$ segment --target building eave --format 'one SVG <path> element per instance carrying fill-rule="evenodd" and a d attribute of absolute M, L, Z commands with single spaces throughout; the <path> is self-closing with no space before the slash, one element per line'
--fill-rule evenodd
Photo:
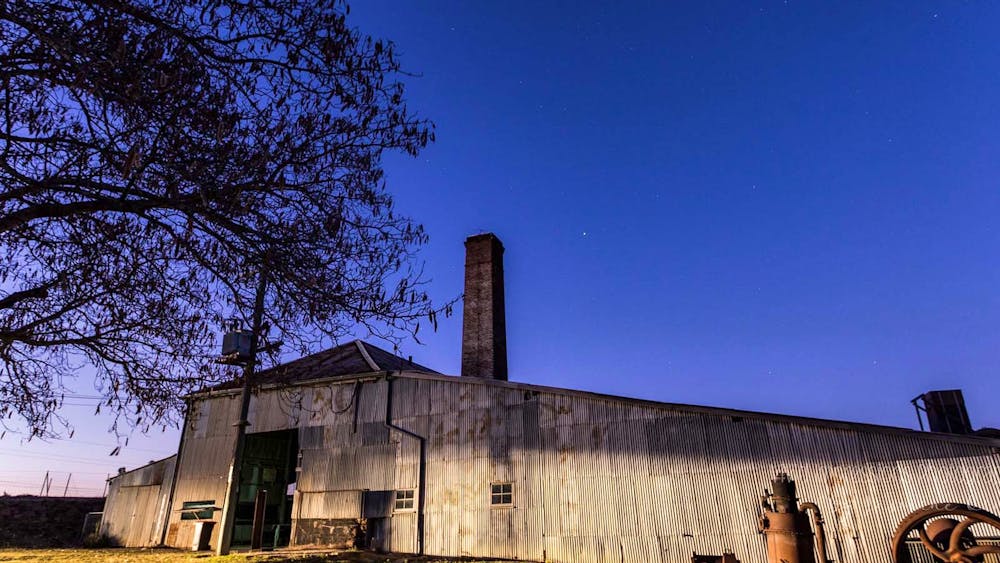
<path fill-rule="evenodd" d="M 106 479 L 109 482 L 132 473 L 143 469 L 150 466 L 158 464 L 171 459 L 171 458 L 175 458 L 179 455 L 175 453 L 169 456 L 167 456 L 158 460 L 151 461 L 144 465 L 136 467 L 131 470 L 116 474 L 111 476 Z"/>
<path fill-rule="evenodd" d="M 991 445 L 1000 449 L 1000 440 L 987 437 L 918 431 L 914 429 L 869 423 L 847 421 L 717 407 L 665 402 L 586 391 L 517 382 L 465 377 L 416 373 L 403 373 L 400 377 L 500 387 L 511 389 L 610 401 L 677 412 L 737 417 L 817 427 L 916 436 L 950 442 Z"/>
<path fill-rule="evenodd" d="M 493 386 L 508 389 L 608 401 L 674 412 L 732 417 L 817 427 L 911 436 L 948 442 L 993 446 L 1000 452 L 1000 439 L 986 437 L 929 432 L 893 426 L 791 415 L 718 407 L 665 402 L 593 392 L 518 382 L 437 374 L 413 371 L 376 371 L 351 375 L 312 379 L 295 383 L 294 386 L 315 386 L 328 384 L 379 380 L 390 376 L 394 377 L 446 382 L 456 384 Z M 204 391 L 187 395 L 184 399 L 205 399 L 239 395 L 239 388 L 214 391 Z M 288 384 L 273 383 L 256 387 L 259 392 L 288 386 Z"/>

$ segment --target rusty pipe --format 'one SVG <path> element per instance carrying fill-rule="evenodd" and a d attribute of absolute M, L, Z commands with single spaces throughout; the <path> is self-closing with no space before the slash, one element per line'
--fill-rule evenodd
<path fill-rule="evenodd" d="M 819 557 L 820 563 L 830 563 L 826 556 L 826 543 L 824 530 L 823 526 L 824 522 L 819 508 L 815 503 L 809 502 L 803 502 L 800 506 L 803 511 L 809 511 L 812 516 L 813 525 L 815 532 L 815 540 L 817 553 Z"/>

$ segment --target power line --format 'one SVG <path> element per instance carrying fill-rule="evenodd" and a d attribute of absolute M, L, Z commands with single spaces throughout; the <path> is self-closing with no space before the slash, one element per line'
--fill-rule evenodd
<path fill-rule="evenodd" d="M 140 451 L 156 453 L 162 453 L 173 450 L 175 446 L 171 446 L 166 450 L 160 449 L 144 448 L 128 445 L 121 445 L 121 452 L 132 451 Z M 111 449 L 119 446 L 117 445 L 112 445 L 73 439 L 69 439 L 64 442 L 67 444 L 75 444 L 90 445 L 104 447 Z"/>
<path fill-rule="evenodd" d="M 33 475 L 39 473 L 40 470 L 36 469 L 6 469 L 0 468 L 0 475 L 7 474 L 28 474 Z M 80 471 L 74 470 L 72 471 L 53 471 L 53 473 L 57 474 L 64 473 L 62 474 L 70 473 L 84 475 L 106 475 L 108 471 Z"/>
<path fill-rule="evenodd" d="M 164 446 L 164 449 L 143 448 L 138 446 L 115 444 L 108 444 L 72 439 L 68 439 L 62 442 L 44 441 L 38 442 L 40 443 L 54 446 L 61 445 L 89 445 L 102 447 L 106 448 L 110 451 L 119 446 L 122 453 L 130 451 L 139 451 L 162 454 L 177 453 L 173 451 L 176 446 Z M 31 443 L 21 444 L 21 447 L 31 447 Z"/>
<path fill-rule="evenodd" d="M 68 438 L 55 440 L 39 438 L 34 439 L 39 443 L 54 445 L 61 444 L 75 444 L 99 446 L 109 448 L 109 451 L 117 447 L 121 447 L 122 452 L 129 451 L 143 451 L 162 454 L 173 451 L 173 445 L 166 449 L 160 449 L 144 448 L 136 446 L 116 444 L 107 444 L 80 440 L 73 438 Z M 8 431 L 8 433 L 23 435 L 22 433 L 15 431 Z M 30 447 L 31 442 L 27 442 L 21 447 Z"/>
<path fill-rule="evenodd" d="M 48 461 L 64 461 L 74 463 L 79 463 L 93 465 L 102 465 L 100 466 L 114 465 L 116 462 L 113 458 L 106 461 L 98 461 L 91 458 L 80 458 L 63 456 L 39 454 L 27 452 L 17 452 L 16 455 L 37 459 L 47 460 Z"/>

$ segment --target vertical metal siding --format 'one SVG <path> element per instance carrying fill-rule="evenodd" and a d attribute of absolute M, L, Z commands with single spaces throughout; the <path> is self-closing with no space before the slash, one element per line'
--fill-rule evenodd
<path fill-rule="evenodd" d="M 227 395 L 193 401 L 176 471 L 176 483 L 173 500 L 168 516 L 168 526 L 177 529 L 181 526 L 181 508 L 184 502 L 193 501 L 212 500 L 221 508 L 235 441 L 235 429 L 233 424 L 238 418 L 239 401 L 237 396 Z M 174 547 L 189 547 L 190 529 L 187 534 L 179 532 L 167 541 Z M 218 537 L 217 525 L 213 531 L 213 542 Z M 216 511 L 214 517 L 217 522 L 221 511 Z"/>
<path fill-rule="evenodd" d="M 295 519 L 342 519 L 359 518 L 362 514 L 362 491 L 356 490 L 341 490 L 337 491 L 296 491 L 298 505 L 294 513 Z"/>
<path fill-rule="evenodd" d="M 778 471 L 788 472 L 797 482 L 800 498 L 818 503 L 828 523 L 829 557 L 838 563 L 882 563 L 888 559 L 890 536 L 902 516 L 923 505 L 944 501 L 966 502 L 1000 512 L 1000 456 L 991 441 L 968 442 L 862 426 L 847 426 L 626 401 L 568 393 L 532 391 L 459 379 L 403 378 L 394 381 L 394 423 L 427 439 L 425 518 L 425 551 L 430 554 L 498 557 L 580 563 L 603 561 L 627 562 L 688 561 L 692 552 L 717 554 L 729 548 L 745 563 L 766 561 L 764 543 L 756 528 L 760 496 Z M 289 401 L 268 390 L 255 397 L 262 407 L 253 429 L 259 431 L 299 426 L 303 460 L 297 502 L 308 515 L 331 517 L 356 510 L 340 492 L 355 489 L 386 490 L 418 487 L 419 452 L 416 441 L 384 427 L 386 382 L 349 382 L 301 387 L 298 413 L 272 408 L 274 401 Z M 213 497 L 224 485 L 233 413 L 227 398 L 215 398 L 204 410 L 209 423 L 193 422 L 185 445 L 176 501 Z M 415 513 L 397 513 L 391 517 L 389 546 L 402 551 L 416 550 Z M 490 483 L 514 483 L 514 507 L 495 508 L 490 505 Z"/>
<path fill-rule="evenodd" d="M 127 547 L 145 547 L 159 545 L 167 516 L 167 503 L 174 474 L 176 456 L 171 456 L 111 479 L 105 504 L 100 533 L 108 536 L 117 544 Z"/>

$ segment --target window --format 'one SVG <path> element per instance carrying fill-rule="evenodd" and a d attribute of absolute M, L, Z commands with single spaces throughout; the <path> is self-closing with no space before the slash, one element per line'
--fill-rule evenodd
<path fill-rule="evenodd" d="M 415 492 L 412 488 L 408 490 L 399 490 L 395 491 L 394 503 L 393 507 L 394 511 L 408 511 L 414 509 L 414 504 Z"/>
<path fill-rule="evenodd" d="M 510 483 L 496 483 L 491 485 L 491 505 L 496 506 L 513 505 L 512 484 Z"/>
<path fill-rule="evenodd" d="M 181 520 L 205 520 L 212 519 L 213 512 L 218 509 L 214 506 L 215 500 L 203 500 L 201 501 L 195 501 L 183 502 L 181 510 Z"/>

